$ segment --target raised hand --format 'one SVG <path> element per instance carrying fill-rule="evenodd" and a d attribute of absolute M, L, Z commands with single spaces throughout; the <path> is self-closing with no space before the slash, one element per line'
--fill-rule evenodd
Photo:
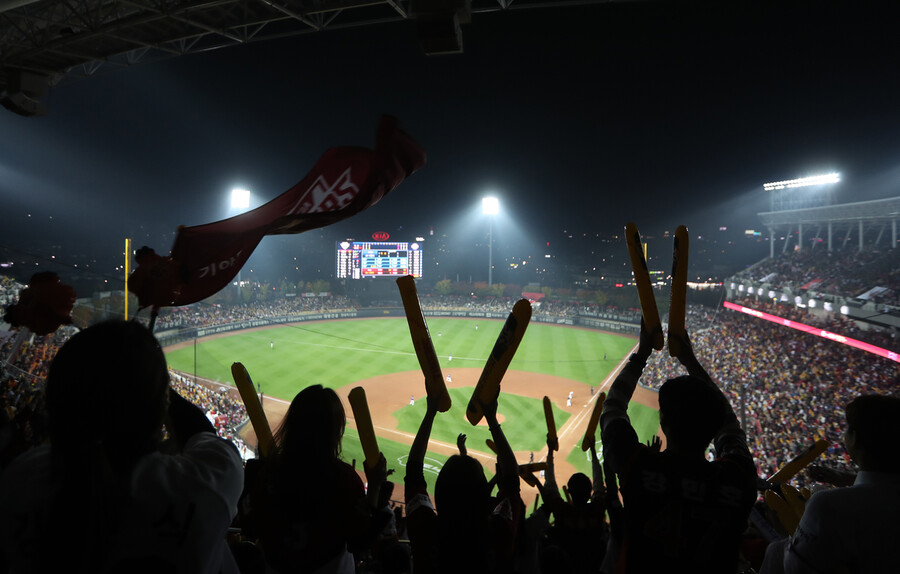
<path fill-rule="evenodd" d="M 383 453 L 379 453 L 379 458 L 374 467 L 369 467 L 363 459 L 363 466 L 367 481 L 371 484 L 381 484 L 385 482 L 388 476 L 389 476 L 394 472 L 393 469 L 388 470 L 386 464 L 386 459 Z"/>
<path fill-rule="evenodd" d="M 638 350 L 634 353 L 642 360 L 646 362 L 654 349 L 653 344 L 654 339 L 662 331 L 662 327 L 659 325 L 651 331 L 648 331 L 642 318 L 641 323 L 641 327 Z"/>
<path fill-rule="evenodd" d="M 457 438 L 457 444 L 459 451 L 460 455 L 465 456 L 467 455 L 467 451 L 466 444 L 467 434 L 460 433 Z"/>

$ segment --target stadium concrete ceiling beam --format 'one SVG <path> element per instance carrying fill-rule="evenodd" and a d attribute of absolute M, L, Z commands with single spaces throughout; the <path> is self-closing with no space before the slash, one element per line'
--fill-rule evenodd
<path fill-rule="evenodd" d="M 417 20 L 421 13 L 413 8 L 415 3 L 440 16 L 422 36 L 434 46 L 434 53 L 462 51 L 462 36 L 458 25 L 467 23 L 473 14 L 536 8 L 553 9 L 594 4 L 619 3 L 612 0 L 415 0 L 0 0 L 0 104 L 22 115 L 39 115 L 44 112 L 41 102 L 51 87 L 70 78 L 87 77 L 108 66 L 125 67 L 143 62 L 248 43 L 289 37 L 326 30 L 393 22 Z M 456 6 L 448 13 L 439 12 L 441 4 Z"/>

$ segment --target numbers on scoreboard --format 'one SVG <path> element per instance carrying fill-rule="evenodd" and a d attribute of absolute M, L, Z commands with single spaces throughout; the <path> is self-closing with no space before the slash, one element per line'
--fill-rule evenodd
<path fill-rule="evenodd" d="M 337 268 L 337 278 L 355 278 L 385 276 L 400 276 L 410 274 L 416 277 L 422 277 L 422 253 L 418 244 L 399 243 L 373 242 L 346 242 L 338 245 Z"/>

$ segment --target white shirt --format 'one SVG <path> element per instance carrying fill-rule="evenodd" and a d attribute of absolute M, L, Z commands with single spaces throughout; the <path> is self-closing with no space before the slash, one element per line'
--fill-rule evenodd
<path fill-rule="evenodd" d="M 226 531 L 236 511 L 243 484 L 242 460 L 233 444 L 210 433 L 203 432 L 190 437 L 181 455 L 151 453 L 137 462 L 131 478 L 130 492 L 135 502 L 128 514 L 122 517 L 115 529 L 115 540 L 110 543 L 106 568 L 113 568 L 117 562 L 139 559 L 170 565 L 169 572 L 198 573 L 238 572 L 225 540 Z M 51 446 L 43 446 L 19 455 L 0 477 L 0 547 L 11 563 L 13 572 L 34 572 L 44 550 L 44 527 L 60 477 L 51 475 Z M 79 531 L 78 517 L 72 517 L 73 536 Z"/>
<path fill-rule="evenodd" d="M 784 570 L 786 574 L 841 572 L 860 573 L 894 572 L 898 570 L 898 561 L 895 555 L 897 542 L 900 538 L 900 475 L 864 471 L 859 473 L 852 487 L 826 490 L 814 494 L 807 505 L 799 526 L 791 539 L 784 556 Z"/>

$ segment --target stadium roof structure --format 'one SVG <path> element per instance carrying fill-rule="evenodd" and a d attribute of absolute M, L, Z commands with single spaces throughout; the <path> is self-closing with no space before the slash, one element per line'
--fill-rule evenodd
<path fill-rule="evenodd" d="M 26 117 L 44 113 L 41 100 L 52 86 L 67 78 L 91 76 L 102 70 L 131 66 L 138 63 L 244 44 L 342 28 L 409 20 L 415 23 L 423 50 L 429 54 L 462 52 L 461 25 L 469 23 L 473 14 L 535 8 L 558 9 L 571 6 L 607 3 L 611 0 L 0 0 L 0 104 Z"/>
<path fill-rule="evenodd" d="M 900 197 L 809 208 L 764 212 L 758 214 L 765 226 L 792 225 L 806 223 L 819 224 L 831 222 L 851 222 L 864 221 L 868 223 L 886 223 L 900 219 Z"/>
<path fill-rule="evenodd" d="M 798 245 L 803 246 L 803 225 L 827 227 L 828 250 L 832 249 L 832 238 L 836 228 L 845 231 L 843 242 L 846 244 L 852 233 L 857 232 L 858 244 L 862 250 L 867 231 L 878 229 L 878 234 L 873 243 L 878 244 L 886 227 L 890 224 L 892 236 L 891 247 L 897 248 L 897 225 L 900 218 L 900 197 L 799 209 L 764 212 L 758 214 L 763 224 L 769 228 L 773 241 L 770 242 L 770 256 L 774 254 L 774 233 L 777 228 L 787 228 L 789 232 L 796 227 L 799 233 Z M 789 237 L 785 237 L 785 249 L 787 246 Z"/>

